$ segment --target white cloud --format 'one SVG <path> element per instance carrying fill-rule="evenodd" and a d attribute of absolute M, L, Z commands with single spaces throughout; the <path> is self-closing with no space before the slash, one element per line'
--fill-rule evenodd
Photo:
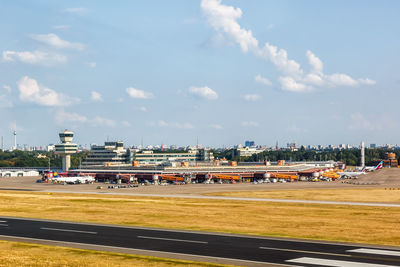
<path fill-rule="evenodd" d="M 288 76 L 289 77 L 281 77 L 279 78 L 282 88 L 282 90 L 286 91 L 295 92 L 305 92 L 312 91 L 313 89 L 313 87 L 305 85 L 305 84 L 298 82 L 293 78 Z"/>
<path fill-rule="evenodd" d="M 272 84 L 272 82 L 266 78 L 261 76 L 262 75 L 256 75 L 254 78 L 255 81 L 262 84 L 266 86 L 271 86 Z"/>
<path fill-rule="evenodd" d="M 338 85 L 349 86 L 356 86 L 360 83 L 358 81 L 349 76 L 345 74 L 336 73 L 331 75 L 326 75 L 326 80 L 329 84 L 330 82 L 332 86 Z"/>
<path fill-rule="evenodd" d="M 70 26 L 68 25 L 55 25 L 51 27 L 54 29 L 58 29 L 62 30 L 70 28 Z"/>
<path fill-rule="evenodd" d="M 65 125 L 65 124 L 70 122 L 81 123 L 85 123 L 89 124 L 94 127 L 112 127 L 116 126 L 116 122 L 114 120 L 106 118 L 99 116 L 95 116 L 95 117 L 91 119 L 83 115 L 74 112 L 70 112 L 66 111 L 63 108 L 59 108 L 55 114 L 55 120 L 58 125 Z M 125 121 L 122 121 L 122 125 L 128 127 L 130 126 L 129 122 Z"/>
<path fill-rule="evenodd" d="M 221 125 L 217 124 L 211 124 L 213 125 L 209 125 L 209 127 L 217 130 L 223 130 L 224 129 Z"/>
<path fill-rule="evenodd" d="M 261 97 L 260 95 L 256 94 L 248 94 L 241 96 L 247 101 L 256 101 L 260 99 Z"/>
<path fill-rule="evenodd" d="M 252 121 L 244 121 L 240 124 L 244 127 L 258 127 L 260 126 L 258 122 Z"/>
<path fill-rule="evenodd" d="M 63 40 L 58 36 L 56 34 L 50 33 L 48 34 L 34 34 L 30 35 L 31 38 L 37 41 L 56 48 L 61 49 L 66 49 L 83 50 L 85 46 L 83 44 L 79 43 L 70 42 L 65 40 Z"/>
<path fill-rule="evenodd" d="M 270 44 L 266 42 L 263 48 L 259 48 L 254 52 L 258 55 L 267 60 L 271 61 L 277 68 L 277 69 L 285 74 L 296 78 L 300 78 L 303 74 L 303 70 L 301 68 L 300 64 L 295 61 L 288 58 L 288 54 L 285 49 L 281 49 L 276 46 Z"/>
<path fill-rule="evenodd" d="M 75 102 L 79 102 L 79 99 L 69 97 L 61 93 L 58 93 L 52 89 L 46 87 L 38 84 L 36 80 L 26 76 L 22 78 L 17 82 L 19 93 L 19 99 L 25 102 L 31 102 L 43 106 L 67 106 L 72 104 Z"/>
<path fill-rule="evenodd" d="M 93 126 L 97 126 L 104 127 L 102 126 L 109 127 L 113 127 L 117 124 L 116 123 L 114 120 L 98 116 L 95 117 L 95 118 L 90 121 L 90 122 Z"/>
<path fill-rule="evenodd" d="M 235 41 L 241 48 L 244 53 L 251 52 L 256 56 L 269 61 L 276 66 L 276 67 L 284 75 L 279 79 L 281 84 L 282 90 L 294 92 L 308 92 L 313 91 L 316 87 L 327 86 L 331 87 L 344 86 L 358 86 L 362 84 L 369 85 L 375 84 L 376 82 L 368 78 L 355 79 L 346 74 L 337 73 L 330 75 L 323 74 L 323 64 L 321 60 L 310 51 L 305 52 L 311 67 L 309 73 L 305 73 L 300 64 L 294 60 L 290 59 L 286 50 L 270 44 L 267 41 L 264 46 L 259 46 L 258 40 L 253 36 L 252 32 L 241 27 L 237 20 L 242 17 L 242 12 L 240 8 L 236 8 L 231 6 L 223 5 L 221 0 L 201 0 L 201 7 L 206 17 L 208 22 L 218 33 L 223 34 Z"/>
<path fill-rule="evenodd" d="M 376 83 L 377 82 L 368 78 L 362 79 L 364 78 L 361 78 L 357 80 L 362 84 L 371 85 L 375 85 Z"/>
<path fill-rule="evenodd" d="M 321 86 L 325 84 L 325 82 L 321 76 L 317 74 L 313 73 L 309 73 L 311 74 L 307 74 L 302 80 L 303 82 L 308 84 L 317 86 Z M 282 83 L 281 84 L 282 86 Z"/>
<path fill-rule="evenodd" d="M 253 37 L 252 32 L 241 28 L 236 20 L 242 16 L 242 12 L 240 8 L 236 8 L 229 6 L 221 5 L 221 0 L 202 0 L 201 7 L 207 17 L 207 19 L 211 26 L 215 28 L 218 31 L 222 31 L 226 33 L 236 41 L 240 45 L 241 49 L 245 52 L 252 50 L 258 47 L 258 43 L 257 39 Z"/>
<path fill-rule="evenodd" d="M 59 108 L 55 114 L 55 120 L 58 125 L 63 125 L 68 122 L 73 122 L 84 123 L 88 121 L 87 117 L 74 112 L 69 112 L 63 111 L 65 110 L 61 108 L 60 110 Z"/>
<path fill-rule="evenodd" d="M 92 91 L 91 94 L 91 100 L 97 102 L 101 102 L 103 101 L 102 96 L 101 94 L 95 91 Z"/>
<path fill-rule="evenodd" d="M 218 94 L 212 89 L 207 86 L 201 87 L 193 87 L 193 86 L 189 88 L 189 92 L 194 95 L 196 95 L 205 99 L 211 100 L 215 100 L 218 99 Z"/>
<path fill-rule="evenodd" d="M 308 50 L 306 53 L 307 58 L 308 56 L 309 63 L 311 66 L 311 73 L 314 73 L 320 75 L 323 73 L 323 64 L 321 60 L 317 57 L 310 51 Z"/>
<path fill-rule="evenodd" d="M 149 99 L 154 97 L 154 94 L 150 92 L 147 92 L 142 90 L 136 89 L 132 87 L 128 87 L 130 88 L 126 88 L 126 91 L 131 98 L 140 99 Z"/>
<path fill-rule="evenodd" d="M 49 53 L 41 51 L 32 51 L 34 52 L 28 51 L 17 52 L 15 51 L 3 51 L 2 53 L 2 57 L 3 61 L 8 62 L 12 62 L 19 61 L 23 63 L 31 64 L 35 65 L 52 66 L 59 63 L 64 63 L 67 61 L 67 57 L 63 55 L 53 53 Z"/>
<path fill-rule="evenodd" d="M 83 14 L 88 12 L 90 10 L 84 7 L 75 7 L 73 8 L 65 8 L 64 11 L 69 13 L 78 14 Z"/>

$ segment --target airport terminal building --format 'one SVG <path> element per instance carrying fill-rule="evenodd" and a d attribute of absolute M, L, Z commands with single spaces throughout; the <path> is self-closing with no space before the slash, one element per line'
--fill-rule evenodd
<path fill-rule="evenodd" d="M 125 149 L 122 141 L 115 142 L 105 142 L 104 145 L 92 145 L 91 150 L 87 157 L 82 164 L 83 167 L 88 166 L 115 166 L 131 164 L 133 160 L 133 152 L 129 149 Z"/>
<path fill-rule="evenodd" d="M 92 145 L 91 150 L 87 157 L 82 164 L 82 167 L 95 166 L 129 166 L 133 164 L 142 165 L 157 165 L 172 162 L 206 162 L 213 161 L 214 159 L 213 153 L 207 149 L 192 150 L 180 152 L 170 152 L 146 150 L 142 151 L 136 151 L 133 149 L 125 149 L 122 141 L 115 142 L 105 142 L 104 145 Z"/>

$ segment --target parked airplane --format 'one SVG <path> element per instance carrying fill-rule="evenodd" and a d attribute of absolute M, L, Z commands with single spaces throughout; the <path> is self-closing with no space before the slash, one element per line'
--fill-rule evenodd
<path fill-rule="evenodd" d="M 64 183 L 73 184 L 90 183 L 96 181 L 94 180 L 96 179 L 91 176 L 77 176 L 75 177 L 55 177 L 51 179 L 54 181 Z"/>
<path fill-rule="evenodd" d="M 364 167 L 366 171 L 376 171 L 374 170 L 382 169 L 383 167 L 383 161 L 382 161 L 376 166 L 368 166 Z"/>
<path fill-rule="evenodd" d="M 340 178 L 357 178 L 358 176 L 366 174 L 366 171 L 364 167 L 361 171 L 354 171 L 342 172 L 338 173 L 340 176 Z"/>

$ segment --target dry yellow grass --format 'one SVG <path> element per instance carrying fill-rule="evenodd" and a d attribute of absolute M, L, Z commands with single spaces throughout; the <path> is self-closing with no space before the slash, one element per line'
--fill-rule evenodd
<path fill-rule="evenodd" d="M 168 228 L 211 231 L 315 239 L 391 245 L 400 246 L 400 232 L 398 228 L 400 220 L 400 209 L 394 208 L 328 205 L 279 203 L 219 200 L 145 197 L 128 196 L 94 195 L 56 193 L 49 194 L 42 193 L 1 191 L 0 196 L 0 214 L 7 216 L 13 216 L 87 222 L 109 223 L 114 224 Z"/>
<path fill-rule="evenodd" d="M 107 266 L 131 266 L 140 267 L 155 266 L 159 267 L 170 266 L 191 266 L 195 267 L 228 266 L 222 265 L 206 263 L 200 263 L 189 261 L 166 259 L 155 257 L 141 256 L 118 253 L 104 252 L 88 250 L 50 246 L 32 244 L 15 242 L 0 241 L 0 266 L 8 267 L 21 266 L 37 267 L 48 266 L 94 266 L 98 267 Z"/>
<path fill-rule="evenodd" d="M 288 190 L 254 191 L 221 192 L 207 194 L 205 195 L 222 196 L 245 197 L 260 198 L 289 199 L 314 200 L 337 201 L 367 202 L 394 202 L 392 203 L 400 202 L 400 189 L 392 190 L 381 188 L 373 188 L 369 189 L 306 189 Z"/>

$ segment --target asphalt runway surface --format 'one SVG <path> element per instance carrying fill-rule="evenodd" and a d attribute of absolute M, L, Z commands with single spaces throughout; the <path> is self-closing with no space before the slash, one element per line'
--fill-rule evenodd
<path fill-rule="evenodd" d="M 264 237 L 240 236 L 211 233 L 204 233 L 174 230 L 167 230 L 138 227 L 131 227 L 63 222 L 5 217 L 0 217 L 0 235 L 4 236 L 28 238 L 32 240 L 48 240 L 89 245 L 95 245 L 120 248 L 128 248 L 146 251 L 155 251 L 187 255 L 194 255 L 213 258 L 219 258 L 241 260 L 243 265 L 266 263 L 301 266 L 322 266 L 377 267 L 400 266 L 400 250 L 379 247 L 348 245 L 301 240 L 288 240 Z"/>

